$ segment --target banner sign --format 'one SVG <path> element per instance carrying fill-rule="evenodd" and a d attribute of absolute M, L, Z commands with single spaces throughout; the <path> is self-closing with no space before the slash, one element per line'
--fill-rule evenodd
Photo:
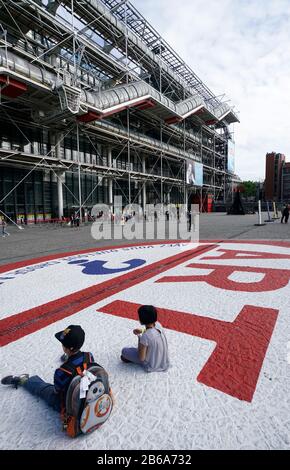
<path fill-rule="evenodd" d="M 189 160 L 187 160 L 187 164 L 186 183 L 188 184 L 196 186 L 202 186 L 203 184 L 203 164 Z"/>
<path fill-rule="evenodd" d="M 228 161 L 227 168 L 229 172 L 234 173 L 235 171 L 235 144 L 233 141 L 229 140 L 228 143 Z"/>

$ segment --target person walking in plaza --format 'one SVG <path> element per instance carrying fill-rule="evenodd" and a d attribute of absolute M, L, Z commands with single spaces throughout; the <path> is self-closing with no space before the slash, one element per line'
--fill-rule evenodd
<path fill-rule="evenodd" d="M 142 366 L 146 372 L 152 372 L 167 371 L 170 364 L 169 360 L 167 340 L 161 325 L 157 321 L 157 309 L 151 305 L 143 305 L 138 310 L 138 314 L 141 325 L 145 325 L 142 329 L 138 328 L 133 330 L 134 335 L 138 336 L 138 348 L 123 348 L 121 354 L 121 360 L 126 363 L 133 363 Z"/>
<path fill-rule="evenodd" d="M 285 223 L 288 223 L 289 215 L 289 205 L 287 204 L 285 204 L 283 208 L 282 213 L 281 223 L 283 223 L 284 218 L 285 219 Z"/>
<path fill-rule="evenodd" d="M 2 237 L 3 237 L 6 238 L 4 237 L 11 235 L 6 231 L 7 223 L 3 217 L 1 224 L 2 226 Z"/>

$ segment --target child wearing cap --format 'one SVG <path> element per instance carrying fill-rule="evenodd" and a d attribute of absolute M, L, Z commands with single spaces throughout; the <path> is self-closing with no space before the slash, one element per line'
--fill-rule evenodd
<path fill-rule="evenodd" d="M 122 348 L 121 361 L 128 363 L 140 364 L 147 372 L 166 371 L 169 367 L 168 345 L 166 337 L 160 323 L 157 322 L 157 311 L 155 307 L 150 305 L 139 306 L 138 313 L 140 324 L 146 326 L 141 329 L 133 329 L 133 333 L 138 336 L 138 348 Z"/>
<path fill-rule="evenodd" d="M 41 398 L 51 407 L 55 410 L 60 412 L 63 411 L 65 405 L 66 393 L 73 376 L 68 375 L 66 371 L 62 369 L 63 365 L 75 368 L 82 367 L 89 357 L 89 364 L 94 362 L 93 354 L 80 351 L 85 339 L 85 333 L 79 325 L 69 325 L 66 329 L 55 334 L 55 336 L 62 344 L 63 350 L 67 357 L 67 361 L 60 367 L 55 370 L 54 377 L 54 384 L 46 383 L 38 376 L 29 377 L 28 373 L 17 376 L 6 376 L 0 382 L 5 385 L 11 385 L 15 387 L 22 386 L 32 394 Z"/>

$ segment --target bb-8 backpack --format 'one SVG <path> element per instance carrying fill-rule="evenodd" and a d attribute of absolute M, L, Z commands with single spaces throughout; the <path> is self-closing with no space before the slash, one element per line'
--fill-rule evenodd
<path fill-rule="evenodd" d="M 69 385 L 66 396 L 66 403 L 64 412 L 62 412 L 63 426 L 64 429 L 70 437 L 76 437 L 81 434 L 88 434 L 99 428 L 110 416 L 113 406 L 113 401 L 111 395 L 107 371 L 98 364 L 89 361 L 90 357 L 88 353 L 84 353 L 85 359 L 82 367 L 74 367 L 64 364 L 62 370 L 70 375 L 74 376 Z"/>

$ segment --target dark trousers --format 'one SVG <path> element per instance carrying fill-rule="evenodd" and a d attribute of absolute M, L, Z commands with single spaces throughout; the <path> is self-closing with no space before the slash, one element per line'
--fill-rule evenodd
<path fill-rule="evenodd" d="M 285 223 L 288 223 L 289 215 L 290 214 L 286 215 L 282 215 L 281 222 L 282 224 L 283 222 L 284 218 L 285 219 Z"/>
<path fill-rule="evenodd" d="M 61 402 L 60 395 L 56 393 L 53 385 L 45 382 L 38 376 L 33 376 L 28 379 L 28 381 L 22 386 L 27 390 L 33 395 L 39 397 L 45 401 L 47 405 L 51 407 L 55 410 L 59 412 L 61 411 Z"/>

